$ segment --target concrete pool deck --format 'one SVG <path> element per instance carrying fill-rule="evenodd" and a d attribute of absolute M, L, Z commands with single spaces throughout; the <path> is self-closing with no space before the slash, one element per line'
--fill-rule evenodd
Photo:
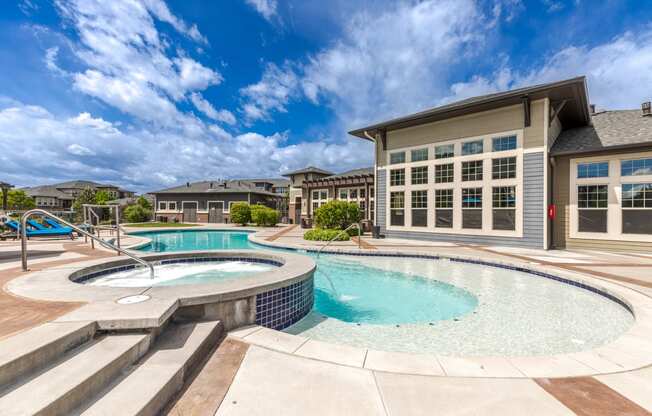
<path fill-rule="evenodd" d="M 353 348 L 328 345 L 264 329 L 251 328 L 233 332 L 226 340 L 244 340 L 239 364 L 230 363 L 231 377 L 210 378 L 207 364 L 169 414 L 185 414 L 182 400 L 195 400 L 196 409 L 211 409 L 191 414 L 215 414 L 222 415 L 279 414 L 316 415 L 347 414 L 357 415 L 450 414 L 575 414 L 598 415 L 616 414 L 643 415 L 652 410 L 652 367 L 591 377 L 543 378 L 531 377 L 511 378 L 507 375 L 489 378 L 473 373 L 490 368 L 505 368 L 503 360 L 480 365 L 463 361 L 447 363 L 446 367 L 462 369 L 459 375 L 419 374 L 419 363 L 410 371 L 390 371 L 389 365 L 411 365 L 385 353 L 373 352 L 364 354 Z M 551 272 L 563 271 L 631 289 L 642 295 L 652 295 L 652 256 L 645 253 L 612 253 L 581 251 L 551 251 L 429 243 L 394 239 L 378 240 L 363 237 L 366 247 L 364 251 L 414 251 L 456 256 L 466 256 L 492 261 L 501 261 L 545 269 Z M 301 238 L 303 230 L 293 227 L 278 235 L 280 228 L 258 230 L 256 237 L 266 244 L 276 244 L 305 249 L 319 248 L 321 244 L 308 243 Z M 89 257 L 70 257 L 70 252 L 59 247 L 59 255 L 29 261 L 36 266 L 38 262 L 65 261 L 72 263 Z M 334 243 L 334 248 L 355 250 L 358 245 L 351 241 Z M 18 259 L 0 262 L 0 270 L 19 267 Z M 51 243 L 30 242 L 30 248 L 47 249 Z M 206 391 L 222 392 L 218 404 Z M 13 251 L 18 246 L 4 243 L 0 250 Z M 201 399 L 212 401 L 212 405 L 204 408 L 199 406 Z M 199 396 L 186 397 L 194 391 L 203 391 Z M 571 364 L 558 363 L 563 369 Z M 277 344 L 273 349 L 270 340 Z M 213 374 L 219 371 L 212 367 Z"/>

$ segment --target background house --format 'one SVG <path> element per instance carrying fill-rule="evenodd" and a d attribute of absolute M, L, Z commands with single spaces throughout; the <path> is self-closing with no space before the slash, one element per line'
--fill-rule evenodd
<path fill-rule="evenodd" d="M 61 183 L 24 188 L 25 193 L 34 199 L 37 207 L 40 208 L 54 210 L 71 210 L 75 198 L 85 189 L 89 188 L 95 191 L 106 191 L 110 199 L 116 199 L 133 197 L 135 193 L 131 191 L 125 190 L 113 185 L 83 180 L 76 180 Z"/>

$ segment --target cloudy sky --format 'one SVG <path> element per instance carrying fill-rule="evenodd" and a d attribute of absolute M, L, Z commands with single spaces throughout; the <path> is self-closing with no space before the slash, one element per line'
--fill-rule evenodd
<path fill-rule="evenodd" d="M 373 164 L 370 144 L 346 135 L 346 131 L 373 122 L 479 94 L 581 75 L 588 76 L 591 100 L 603 109 L 635 108 L 652 97 L 652 1 L 600 0 L 439 0 L 425 1 L 361 0 L 323 0 L 111 0 L 5 0 L 0 20 L 0 180 L 20 185 L 51 183 L 71 179 L 87 179 L 113 183 L 142 192 L 185 182 L 209 178 L 271 176 L 310 164 L 337 171 Z"/>

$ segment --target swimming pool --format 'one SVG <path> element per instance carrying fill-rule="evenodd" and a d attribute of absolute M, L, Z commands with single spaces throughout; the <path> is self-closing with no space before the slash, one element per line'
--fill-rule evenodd
<path fill-rule="evenodd" d="M 447 355 L 545 355 L 590 349 L 610 342 L 628 329 L 634 322 L 633 315 L 620 304 L 588 290 L 532 274 L 503 268 L 441 259 L 407 258 L 376 256 L 355 256 L 305 253 L 316 259 L 315 290 L 315 304 L 312 313 L 284 331 L 324 341 L 380 350 Z M 151 245 L 143 247 L 143 251 L 160 252 L 208 249 L 257 249 L 264 248 L 248 241 L 248 233 L 240 231 L 177 230 L 135 233 L 152 239 Z"/>

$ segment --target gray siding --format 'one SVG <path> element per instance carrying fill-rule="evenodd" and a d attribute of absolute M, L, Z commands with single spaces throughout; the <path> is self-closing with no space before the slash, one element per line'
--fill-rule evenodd
<path fill-rule="evenodd" d="M 379 169 L 376 177 L 377 183 L 376 193 L 378 204 L 378 219 L 377 223 L 381 228 L 381 232 L 388 237 L 433 241 L 456 242 L 474 244 L 484 244 L 510 246 L 538 248 L 543 248 L 544 242 L 544 156 L 543 152 L 524 154 L 524 201 L 523 224 L 523 238 L 482 236 L 471 236 L 452 234 L 400 231 L 387 231 L 385 222 L 386 202 L 386 171 Z"/>

